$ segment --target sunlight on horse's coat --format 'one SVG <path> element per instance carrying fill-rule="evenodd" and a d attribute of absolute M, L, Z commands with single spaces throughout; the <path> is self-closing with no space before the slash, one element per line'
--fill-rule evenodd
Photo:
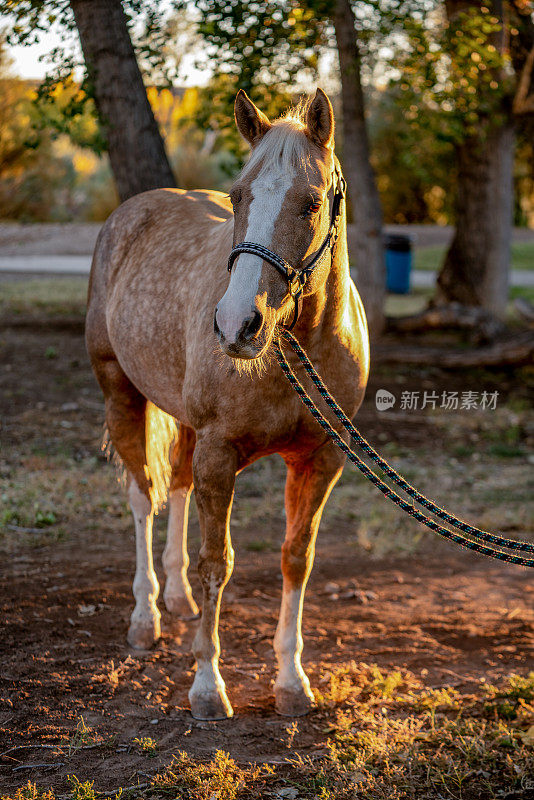
<path fill-rule="evenodd" d="M 216 191 L 155 190 L 131 198 L 112 214 L 99 235 L 91 270 L 86 335 L 91 362 L 106 399 L 106 424 L 113 444 L 127 471 L 130 501 L 136 529 L 137 568 L 134 583 L 135 604 L 128 636 L 132 645 L 146 648 L 159 637 L 158 585 L 152 562 L 152 520 L 169 491 L 170 511 L 164 560 L 167 582 L 164 598 L 170 611 L 188 617 L 197 612 L 187 577 L 187 507 L 193 483 L 202 537 L 198 566 L 203 595 L 202 614 L 193 647 L 198 669 L 189 695 L 194 717 L 216 720 L 233 714 L 219 669 L 220 646 L 218 628 L 222 592 L 232 573 L 234 556 L 229 529 L 236 473 L 266 454 L 281 453 L 287 467 L 285 502 L 287 524 L 282 553 L 283 593 L 275 644 L 279 670 L 274 689 L 277 711 L 291 715 L 306 714 L 313 700 L 301 660 L 302 642 L 301 623 L 304 592 L 313 563 L 315 540 L 324 504 L 343 467 L 344 456 L 325 436 L 286 381 L 271 353 L 273 340 L 296 308 L 285 279 L 269 262 L 250 254 L 239 255 L 229 280 L 227 266 L 232 244 L 251 238 L 299 270 L 310 264 L 330 231 L 339 169 L 334 153 L 334 121 L 330 100 L 319 89 L 311 102 L 272 124 L 241 91 L 236 98 L 237 128 L 253 146 L 252 155 L 235 184 L 233 216 L 228 197 Z M 301 313 L 293 330 L 347 415 L 353 418 L 363 399 L 369 367 L 369 348 L 364 310 L 349 273 L 344 200 L 335 219 L 339 234 L 335 245 L 305 283 Z"/>

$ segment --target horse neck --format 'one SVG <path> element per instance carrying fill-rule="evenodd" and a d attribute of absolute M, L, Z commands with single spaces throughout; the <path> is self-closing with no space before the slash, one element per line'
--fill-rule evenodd
<path fill-rule="evenodd" d="M 350 281 L 345 208 L 339 217 L 338 238 L 335 246 L 333 260 L 325 282 L 312 294 L 303 297 L 302 311 L 294 330 L 296 336 L 302 344 L 312 348 L 328 340 L 330 334 L 339 328 L 350 294 Z"/>

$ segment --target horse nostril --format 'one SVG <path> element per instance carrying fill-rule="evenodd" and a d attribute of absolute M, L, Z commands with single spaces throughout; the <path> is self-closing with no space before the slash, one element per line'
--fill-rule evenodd
<path fill-rule="evenodd" d="M 252 340 L 260 331 L 263 325 L 263 316 L 259 311 L 255 311 L 252 317 L 247 319 L 243 325 L 240 334 L 240 338 L 244 341 Z"/>
<path fill-rule="evenodd" d="M 216 307 L 214 315 L 214 331 L 216 335 L 221 335 L 221 334 L 217 321 L 217 317 L 218 307 Z"/>

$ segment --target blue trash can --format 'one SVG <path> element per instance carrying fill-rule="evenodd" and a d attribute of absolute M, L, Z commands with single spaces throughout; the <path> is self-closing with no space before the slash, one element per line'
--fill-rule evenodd
<path fill-rule="evenodd" d="M 409 293 L 410 289 L 410 278 L 412 266 L 412 257 L 411 240 L 409 236 L 401 234 L 386 234 L 385 239 L 386 272 L 387 284 L 387 291 L 393 293 L 402 294 Z"/>

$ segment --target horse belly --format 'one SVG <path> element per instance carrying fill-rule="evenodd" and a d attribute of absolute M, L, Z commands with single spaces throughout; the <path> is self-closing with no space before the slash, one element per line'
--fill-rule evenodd
<path fill-rule="evenodd" d="M 180 422 L 190 425 L 182 395 L 185 368 L 185 330 L 178 313 L 172 320 L 167 314 L 154 314 L 154 304 L 143 307 L 142 298 L 133 306 L 132 298 L 122 293 L 117 301 L 108 305 L 107 322 L 109 337 L 118 361 L 128 378 L 145 397 L 165 412 L 172 415 Z"/>

